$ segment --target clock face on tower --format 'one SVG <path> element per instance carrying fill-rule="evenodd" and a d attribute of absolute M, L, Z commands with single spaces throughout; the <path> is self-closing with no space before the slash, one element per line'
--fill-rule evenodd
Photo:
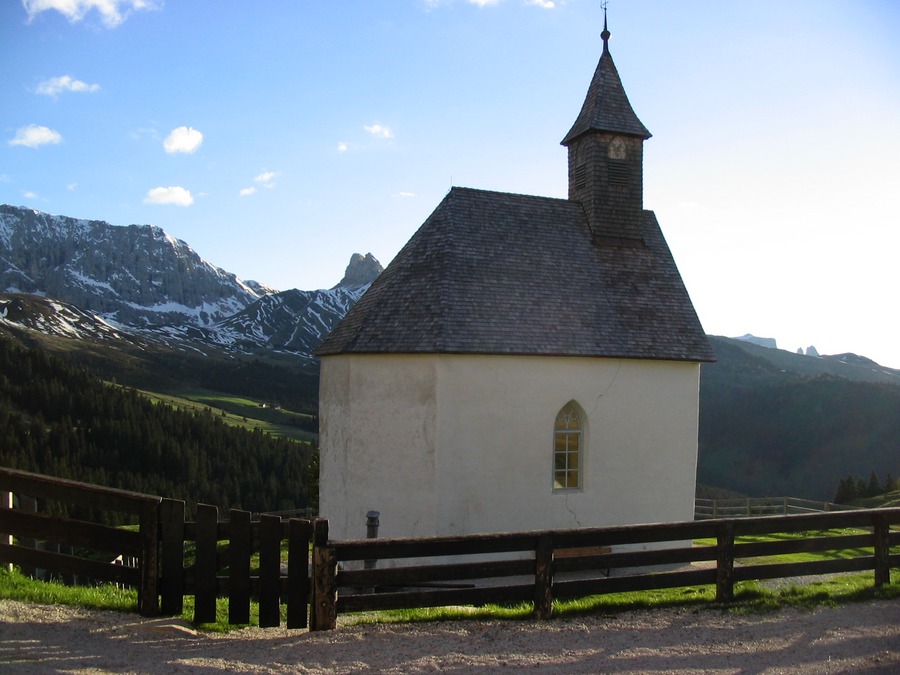
<path fill-rule="evenodd" d="M 626 145 L 623 138 L 616 136 L 610 142 L 608 148 L 608 157 L 611 159 L 626 159 Z"/>

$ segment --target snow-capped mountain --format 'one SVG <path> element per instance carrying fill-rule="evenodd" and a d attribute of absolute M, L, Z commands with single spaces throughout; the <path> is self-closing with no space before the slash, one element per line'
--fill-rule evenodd
<path fill-rule="evenodd" d="M 44 295 L 68 302 L 84 310 L 102 315 L 106 320 L 127 326 L 148 327 L 186 321 L 196 326 L 208 326 L 235 313 L 259 298 L 261 294 L 231 274 L 203 260 L 184 242 L 171 237 L 158 227 L 147 225 L 114 226 L 102 221 L 82 220 L 4 205 L 0 207 L 0 290 Z"/>
<path fill-rule="evenodd" d="M 264 297 L 216 325 L 211 333 L 213 338 L 219 345 L 245 352 L 252 352 L 267 348 L 296 353 L 309 354 L 328 334 L 359 298 L 369 284 L 353 290 L 338 286 L 332 289 L 312 291 L 289 290 Z"/>
<path fill-rule="evenodd" d="M 135 343 L 134 336 L 109 324 L 96 315 L 84 311 L 70 304 L 44 297 L 24 294 L 3 294 L 0 298 L 0 323 L 8 323 L 42 333 L 59 337 L 110 342 L 109 341 Z"/>
<path fill-rule="evenodd" d="M 0 309 L 0 320 L 63 337 L 133 335 L 175 346 L 211 346 L 244 354 L 273 349 L 308 355 L 351 307 L 383 268 L 372 256 L 353 255 L 343 280 L 330 290 L 278 292 L 258 282 L 242 280 L 202 259 L 183 241 L 175 239 L 156 226 L 144 225 L 115 226 L 103 221 L 91 221 L 47 214 L 30 209 L 0 205 L 0 292 L 44 297 L 53 301 L 44 303 L 22 302 L 27 296 L 8 295 Z"/>

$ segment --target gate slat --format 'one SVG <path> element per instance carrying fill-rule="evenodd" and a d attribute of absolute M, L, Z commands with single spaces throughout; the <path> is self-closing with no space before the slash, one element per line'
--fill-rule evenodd
<path fill-rule="evenodd" d="M 310 595 L 310 585 L 309 580 L 310 558 L 309 543 L 312 537 L 312 523 L 308 520 L 290 519 L 289 524 L 288 592 L 287 627 L 291 629 L 306 628 L 308 624 L 308 606 Z"/>
<path fill-rule="evenodd" d="M 259 603 L 259 627 L 278 627 L 280 623 L 280 597 L 281 585 L 280 581 L 282 524 L 280 516 L 260 515 L 259 528 L 260 549 L 259 554 L 259 580 L 260 584 Z"/>
<path fill-rule="evenodd" d="M 194 623 L 211 623 L 216 621 L 216 616 L 217 536 L 218 509 L 214 506 L 202 504 L 197 505 L 196 529 L 195 594 Z"/>
<path fill-rule="evenodd" d="M 231 508 L 229 517 L 230 525 L 229 556 L 229 624 L 248 624 L 250 620 L 250 601 L 251 589 L 250 566 L 252 547 L 252 539 L 251 512 Z"/>

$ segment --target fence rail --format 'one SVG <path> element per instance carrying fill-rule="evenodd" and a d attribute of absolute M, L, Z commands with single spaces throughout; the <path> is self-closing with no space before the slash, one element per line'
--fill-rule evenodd
<path fill-rule="evenodd" d="M 136 514 L 139 531 L 2 507 L 0 513 L 0 561 L 128 584 L 138 588 L 139 610 L 145 615 L 182 613 L 184 595 L 194 596 L 194 621 L 215 622 L 217 598 L 227 596 L 230 623 L 249 623 L 251 598 L 259 600 L 259 626 L 277 626 L 285 604 L 288 628 L 334 629 L 339 613 L 452 605 L 532 603 L 536 618 L 550 617 L 554 601 L 606 593 L 714 584 L 717 602 L 732 601 L 736 581 L 872 570 L 876 587 L 890 582 L 890 568 L 900 566 L 900 508 L 709 519 L 686 522 L 614 527 L 403 539 L 330 540 L 327 519 L 307 520 L 233 510 L 223 519 L 215 506 L 199 505 L 195 521 L 186 521 L 184 502 L 0 468 L 0 491 Z M 136 558 L 137 566 L 117 565 L 22 546 L 22 539 L 52 541 Z M 842 551 L 835 559 L 785 563 L 771 557 L 794 553 Z M 747 537 L 773 535 L 770 541 L 749 541 Z M 793 539 L 780 538 L 784 533 L 800 534 Z"/>
<path fill-rule="evenodd" d="M 891 547 L 900 547 L 900 532 L 890 529 L 900 525 L 900 508 L 764 517 L 757 517 L 556 531 L 411 539 L 332 541 L 327 537 L 327 521 L 317 521 L 314 535 L 311 630 L 334 629 L 338 614 L 346 612 L 452 605 L 532 602 L 536 618 L 549 618 L 553 601 L 607 593 L 715 584 L 717 602 L 732 601 L 735 583 L 740 581 L 872 570 L 876 587 L 890 582 L 890 568 L 900 566 L 900 553 L 891 554 Z M 798 552 L 839 551 L 853 548 L 858 555 L 806 562 L 762 562 L 758 559 Z M 741 541 L 741 537 L 805 532 L 797 539 L 756 542 Z M 357 569 L 361 560 L 370 562 L 369 568 Z M 716 542 L 695 546 L 697 539 Z M 860 533 L 845 534 L 845 529 L 864 530 Z M 753 557 L 752 564 L 739 564 Z"/>
<path fill-rule="evenodd" d="M 155 616 L 158 612 L 158 573 L 159 513 L 160 497 L 62 479 L 0 467 L 0 493 L 13 493 L 60 502 L 69 505 L 93 507 L 108 511 L 136 515 L 138 520 L 138 531 L 134 532 L 73 519 L 65 519 L 45 514 L 24 512 L 8 508 L 0 508 L 0 531 L 8 537 L 0 541 L 0 561 L 24 566 L 52 570 L 62 574 L 80 574 L 101 580 L 113 581 L 138 587 L 139 611 L 146 616 Z M 13 543 L 9 536 L 53 542 L 75 546 L 86 546 L 98 551 L 134 556 L 138 562 L 137 568 L 38 549 Z"/>
<path fill-rule="evenodd" d="M 785 496 L 785 497 L 712 499 L 696 498 L 695 503 L 695 520 L 723 518 L 736 518 L 771 515 L 787 515 L 807 513 L 855 510 L 859 507 L 850 506 L 823 501 L 808 500 Z"/>

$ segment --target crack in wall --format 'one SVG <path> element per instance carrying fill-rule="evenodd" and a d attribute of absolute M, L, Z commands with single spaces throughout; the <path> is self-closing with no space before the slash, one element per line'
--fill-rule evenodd
<path fill-rule="evenodd" d="M 583 526 L 573 508 L 569 504 L 569 497 L 570 496 L 566 495 L 565 500 L 565 505 L 566 509 L 571 515 L 577 526 L 579 527 Z"/>
<path fill-rule="evenodd" d="M 591 411 L 586 411 L 589 417 L 593 415 L 598 409 L 602 398 L 607 395 L 617 379 L 622 367 L 622 361 L 620 358 L 616 363 L 616 369 L 603 391 L 598 394 L 595 399 Z"/>

